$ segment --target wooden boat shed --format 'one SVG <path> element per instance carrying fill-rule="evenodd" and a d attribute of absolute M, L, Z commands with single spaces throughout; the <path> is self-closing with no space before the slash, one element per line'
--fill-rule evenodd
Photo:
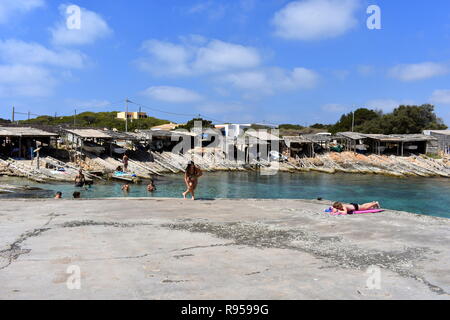
<path fill-rule="evenodd" d="M 284 136 L 283 138 L 286 148 L 288 152 L 291 157 L 305 157 L 310 158 L 315 157 L 317 151 L 323 150 L 327 150 L 332 139 L 331 136 L 312 134 L 304 134 L 306 135 L 294 136 Z"/>
<path fill-rule="evenodd" d="M 284 136 L 283 139 L 285 143 L 286 148 L 289 154 L 289 156 L 294 158 L 297 157 L 303 158 L 304 157 L 310 158 L 314 157 L 314 142 L 302 136 Z"/>
<path fill-rule="evenodd" d="M 429 130 L 424 132 L 425 135 L 431 136 L 437 139 L 438 147 L 440 151 L 444 152 L 444 154 L 450 154 L 450 130 Z"/>
<path fill-rule="evenodd" d="M 138 141 L 137 137 L 131 134 L 109 130 L 91 129 L 63 129 L 64 132 L 67 138 L 66 142 L 71 144 L 75 149 L 80 149 L 82 153 L 86 143 L 93 143 L 105 147 L 105 150 L 108 150 L 111 156 L 113 149 L 113 144 L 119 141 L 133 142 Z"/>
<path fill-rule="evenodd" d="M 172 151 L 175 146 L 179 143 L 183 141 L 188 141 L 192 149 L 195 145 L 195 139 L 197 135 L 192 133 L 180 131 L 153 130 L 152 130 L 140 130 L 133 134 L 140 142 L 142 144 L 147 146 L 153 151 L 163 152 L 166 151 Z"/>
<path fill-rule="evenodd" d="M 356 151 L 363 146 L 368 146 L 368 151 L 379 155 L 384 154 L 392 154 L 400 156 L 404 156 L 406 154 L 437 154 L 438 150 L 438 142 L 436 138 L 431 136 L 427 136 L 422 134 L 394 134 L 390 135 L 378 134 L 366 134 L 351 132 L 345 132 L 336 134 L 343 139 L 346 150 L 352 151 Z"/>
<path fill-rule="evenodd" d="M 238 138 L 238 140 L 244 143 L 245 152 L 246 156 L 246 161 L 250 161 L 250 158 L 259 159 L 269 159 L 269 155 L 271 151 L 280 151 L 281 144 L 283 140 L 281 138 L 263 130 L 247 130 L 241 139 Z M 277 150 L 271 150 L 275 146 Z"/>
<path fill-rule="evenodd" d="M 52 140 L 57 138 L 58 134 L 49 132 L 34 128 L 28 127 L 0 127 L 0 155 L 8 157 L 28 158 L 31 159 L 33 151 L 39 146 L 46 145 L 50 145 Z"/>

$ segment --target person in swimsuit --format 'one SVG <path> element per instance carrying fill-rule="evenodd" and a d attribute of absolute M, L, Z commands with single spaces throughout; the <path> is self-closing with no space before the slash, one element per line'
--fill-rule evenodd
<path fill-rule="evenodd" d="M 156 190 L 156 186 L 155 188 L 154 182 L 151 182 L 147 187 L 147 191 L 153 193 L 151 192 L 155 192 Z"/>
<path fill-rule="evenodd" d="M 192 196 L 192 200 L 195 200 L 195 191 L 197 187 L 198 183 L 198 178 L 202 176 L 203 174 L 200 168 L 194 164 L 194 162 L 190 161 L 186 169 L 184 180 L 187 187 L 187 190 L 182 194 L 185 200 L 187 196 L 190 192 Z"/>
<path fill-rule="evenodd" d="M 348 214 L 350 215 L 358 211 L 364 211 L 376 209 L 380 209 L 381 207 L 379 203 L 380 202 L 373 202 L 360 205 L 356 203 L 346 204 L 344 204 L 340 202 L 336 202 L 333 204 L 333 208 L 335 213 L 339 213 L 343 215 L 347 215 Z"/>
<path fill-rule="evenodd" d="M 75 186 L 78 187 L 82 187 L 84 186 L 86 182 L 84 174 L 82 169 L 80 169 L 78 174 L 75 178 Z"/>
<path fill-rule="evenodd" d="M 123 168 L 124 172 L 127 172 L 128 168 L 129 158 L 127 154 L 125 153 L 124 157 L 123 155 L 123 161 L 122 159 L 123 164 Z"/>
<path fill-rule="evenodd" d="M 54 199 L 62 199 L 62 192 L 57 192 Z"/>

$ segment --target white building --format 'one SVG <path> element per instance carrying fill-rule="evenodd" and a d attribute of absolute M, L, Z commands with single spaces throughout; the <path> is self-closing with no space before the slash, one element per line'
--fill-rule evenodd
<path fill-rule="evenodd" d="M 249 129 L 253 125 L 249 124 L 222 124 L 218 125 L 215 125 L 215 128 L 221 130 L 223 135 L 227 138 L 236 138 L 243 134 L 245 129 Z"/>

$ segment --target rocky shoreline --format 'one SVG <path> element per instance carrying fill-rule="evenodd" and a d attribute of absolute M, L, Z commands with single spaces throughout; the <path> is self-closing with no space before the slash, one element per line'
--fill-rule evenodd
<path fill-rule="evenodd" d="M 137 179 L 151 179 L 155 176 L 159 175 L 183 173 L 188 162 L 192 160 L 205 172 L 230 171 L 278 170 L 284 172 L 307 172 L 312 171 L 330 174 L 339 173 L 362 174 L 377 174 L 398 177 L 441 177 L 450 178 L 450 162 L 449 158 L 436 159 L 425 156 L 418 156 L 402 157 L 394 156 L 362 155 L 351 152 L 337 153 L 329 153 L 312 158 L 295 159 L 291 158 L 286 162 L 277 163 L 265 161 L 254 161 L 247 163 L 227 159 L 212 153 L 191 153 L 182 155 L 167 152 L 163 153 L 152 153 L 151 159 L 129 159 L 129 169 L 135 177 L 114 177 L 114 170 L 122 165 L 121 160 L 109 157 L 101 158 L 94 155 L 87 155 L 83 161 L 77 163 L 63 162 L 50 157 L 42 158 L 40 170 L 30 161 L 0 160 L 0 175 L 23 177 L 39 182 L 73 182 L 79 168 L 84 169 L 89 179 L 96 180 L 115 179 L 133 182 Z"/>

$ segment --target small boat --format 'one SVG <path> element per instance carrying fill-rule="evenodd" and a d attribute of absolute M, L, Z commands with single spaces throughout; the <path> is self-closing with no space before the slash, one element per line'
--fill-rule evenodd
<path fill-rule="evenodd" d="M 106 148 L 102 146 L 95 143 L 89 142 L 85 142 L 83 145 L 83 150 L 87 151 L 88 152 L 96 154 L 98 156 L 105 152 Z"/>
<path fill-rule="evenodd" d="M 127 149 L 116 146 L 112 146 L 114 147 L 112 149 L 113 153 L 121 155 L 121 154 L 125 154 L 127 151 Z"/>

